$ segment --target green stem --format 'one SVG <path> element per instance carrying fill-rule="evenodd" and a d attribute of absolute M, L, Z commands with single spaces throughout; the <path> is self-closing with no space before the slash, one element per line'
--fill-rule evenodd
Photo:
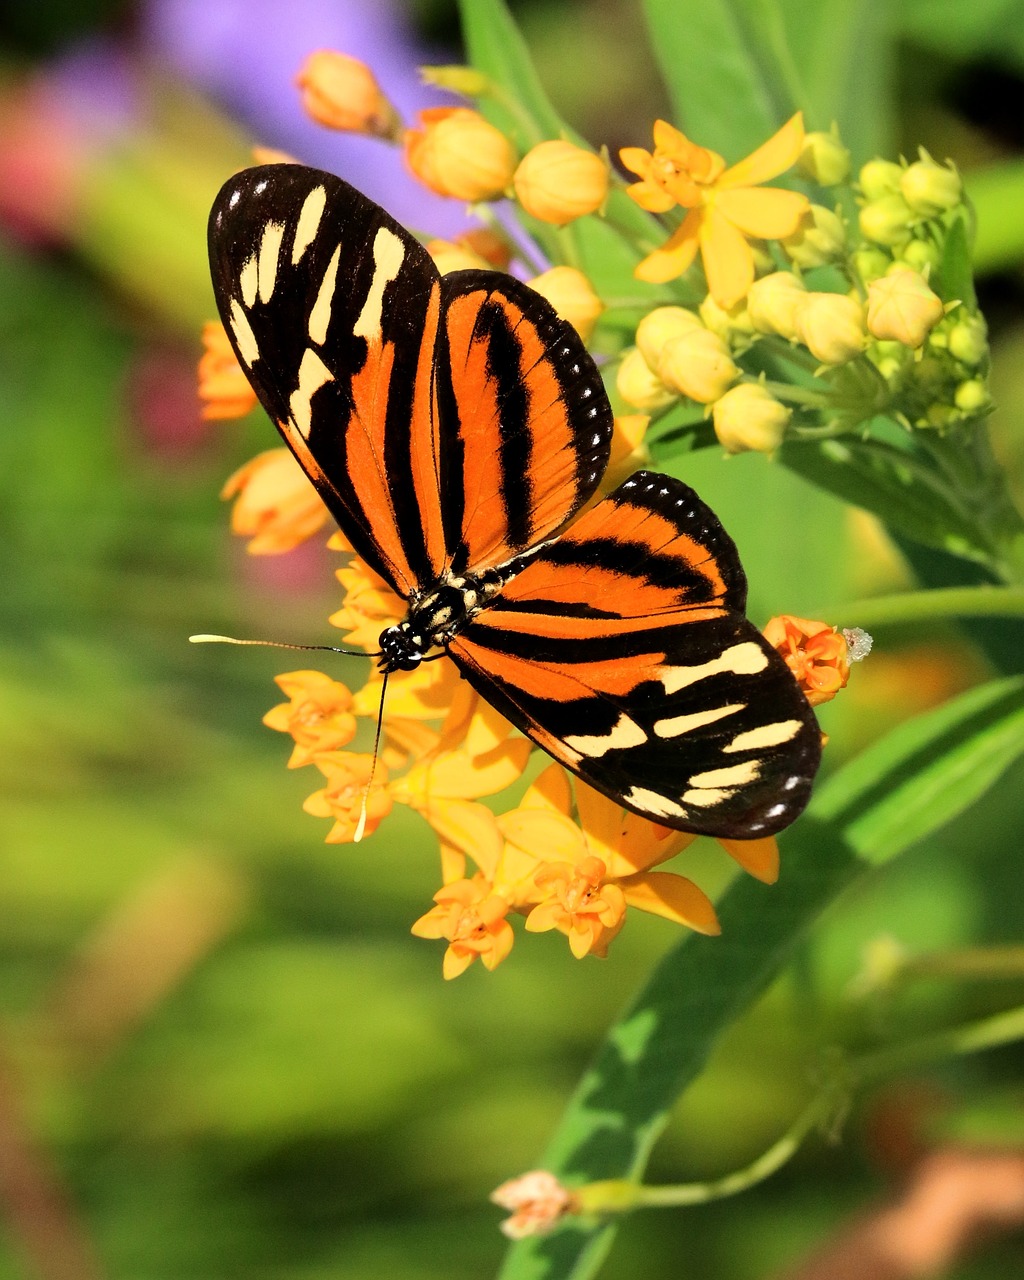
<path fill-rule="evenodd" d="M 945 588 L 876 597 L 842 606 L 843 621 L 851 625 L 870 630 L 875 627 L 924 621 L 940 621 L 954 618 L 977 617 L 1024 617 L 1024 587 L 974 586 Z"/>
<path fill-rule="evenodd" d="M 823 408 L 830 402 L 827 393 L 809 388 L 767 380 L 761 384 L 778 399 L 796 404 L 804 405 L 816 408 Z M 751 377 L 748 381 L 755 382 L 761 381 Z"/>
<path fill-rule="evenodd" d="M 974 1022 L 863 1055 L 848 1065 L 851 1077 L 858 1084 L 870 1084 L 908 1069 L 914 1069 L 948 1057 L 965 1055 L 1008 1044 L 1024 1038 L 1024 1005 Z"/>

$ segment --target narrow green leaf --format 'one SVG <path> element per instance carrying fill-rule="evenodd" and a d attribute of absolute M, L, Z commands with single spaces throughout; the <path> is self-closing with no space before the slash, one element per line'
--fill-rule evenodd
<path fill-rule="evenodd" d="M 993 551 L 969 513 L 964 511 L 941 476 L 925 460 L 881 440 L 845 438 L 815 442 L 795 442 L 785 445 L 779 455 L 786 466 L 828 491 L 879 516 L 887 525 L 914 541 L 983 563 L 992 562 Z"/>
<path fill-rule="evenodd" d="M 973 257 L 975 270 L 981 274 L 1000 270 L 1021 262 L 1024 257 L 1024 220 L 1020 216 L 1020 210 L 1024 205 L 1024 160 L 1014 159 L 969 172 L 965 178 L 966 191 L 973 207 L 976 223 Z"/>
<path fill-rule="evenodd" d="M 608 1178 L 639 1178 L 676 1098 L 700 1073 L 723 1031 L 755 1002 L 790 958 L 801 939 L 823 911 L 868 865 L 889 861 L 971 805 L 1024 750 L 1024 678 L 992 682 L 898 728 L 864 752 L 819 789 L 805 815 L 783 838 L 783 873 L 779 885 L 770 890 L 746 877 L 736 880 L 718 905 L 724 933 L 716 939 L 690 935 L 664 959 L 632 1007 L 611 1031 L 592 1068 L 586 1073 L 541 1163 L 573 1184 Z M 594 1275 L 614 1236 L 613 1224 L 590 1230 L 574 1223 L 551 1237 L 525 1240 L 510 1249 L 500 1280 L 585 1280 Z"/>
<path fill-rule="evenodd" d="M 936 277 L 936 289 L 943 302 L 960 302 L 973 308 L 977 305 L 974 283 L 974 276 L 966 223 L 963 217 L 954 220 L 949 228 L 943 248 L 942 259 Z"/>

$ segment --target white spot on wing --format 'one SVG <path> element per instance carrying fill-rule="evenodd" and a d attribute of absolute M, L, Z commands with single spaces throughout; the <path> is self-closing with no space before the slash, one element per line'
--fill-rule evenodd
<path fill-rule="evenodd" d="M 311 340 L 321 346 L 326 342 L 327 332 L 332 312 L 332 304 L 335 292 L 341 248 L 340 243 L 335 250 L 325 273 L 308 321 L 308 333 Z"/>
<path fill-rule="evenodd" d="M 231 304 L 230 324 L 238 350 L 244 364 L 251 368 L 259 356 L 258 344 L 242 305 L 236 299 L 232 299 Z"/>
<path fill-rule="evenodd" d="M 326 187 L 318 186 L 309 192 L 301 208 L 298 219 L 292 248 L 291 259 L 293 265 L 298 263 L 316 235 L 325 208 L 327 196 Z"/>
<path fill-rule="evenodd" d="M 314 393 L 327 382 L 333 380 L 333 376 L 318 354 L 311 348 L 306 348 L 299 367 L 298 385 L 290 398 L 289 405 L 293 422 L 304 440 L 308 440 L 311 427 L 311 400 Z"/>
<path fill-rule="evenodd" d="M 634 805 L 646 813 L 659 817 L 668 817 L 685 818 L 689 816 L 687 809 L 681 805 L 649 789 L 634 786 L 624 797 L 627 803 Z"/>
<path fill-rule="evenodd" d="M 608 733 L 601 735 L 576 735 L 566 736 L 564 740 L 569 747 L 586 757 L 593 758 L 602 756 L 612 749 L 624 749 L 641 745 L 647 740 L 647 735 L 639 725 L 623 713 Z"/>
<path fill-rule="evenodd" d="M 405 249 L 399 237 L 385 227 L 380 227 L 375 237 L 373 247 L 375 270 L 365 302 L 352 331 L 372 343 L 381 341 L 383 296 L 386 285 L 396 278 L 404 261 Z"/>
<path fill-rule="evenodd" d="M 243 301 L 246 307 L 251 309 L 256 300 L 258 288 L 258 267 L 256 255 L 251 255 L 242 266 L 239 278 L 239 282 Z"/>
<path fill-rule="evenodd" d="M 751 640 L 733 646 L 706 663 L 688 666 L 665 666 L 661 668 L 660 675 L 667 694 L 672 694 L 701 680 L 717 674 L 755 674 L 767 668 L 769 659 L 759 645 Z"/>
<path fill-rule="evenodd" d="M 738 735 L 722 750 L 726 752 L 735 752 L 749 749 L 760 750 L 779 745 L 789 741 L 796 736 L 802 726 L 802 722 L 798 720 L 787 720 L 766 724 Z"/>
<path fill-rule="evenodd" d="M 747 704 L 732 704 L 712 708 L 699 712 L 667 718 L 656 722 L 653 730 L 657 736 L 663 738 L 675 738 L 703 727 L 744 709 Z"/>
<path fill-rule="evenodd" d="M 737 787 L 755 781 L 760 774 L 760 760 L 751 760 L 739 764 L 718 768 L 694 775 L 689 780 L 689 786 L 701 788 Z"/>
<path fill-rule="evenodd" d="M 271 222 L 266 224 L 260 244 L 258 269 L 259 297 L 262 302 L 268 302 L 274 291 L 282 241 L 285 229 L 283 223 Z"/>

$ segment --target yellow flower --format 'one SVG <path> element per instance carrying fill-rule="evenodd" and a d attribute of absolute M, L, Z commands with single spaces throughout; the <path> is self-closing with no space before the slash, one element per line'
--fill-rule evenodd
<path fill-rule="evenodd" d="M 410 930 L 414 936 L 429 939 L 446 938 L 449 942 L 443 961 L 443 976 L 447 980 L 457 977 L 479 958 L 488 970 L 493 970 L 510 952 L 515 937 L 506 917 L 510 909 L 509 903 L 492 892 L 492 887 L 486 877 L 479 873 L 471 879 L 461 879 L 445 886 L 434 895 L 436 906 L 415 922 Z"/>
<path fill-rule="evenodd" d="M 867 327 L 872 336 L 881 340 L 897 341 L 911 349 L 922 346 L 931 330 L 944 317 L 945 309 L 942 302 L 919 273 L 908 268 L 894 268 L 868 286 L 867 313 Z"/>
<path fill-rule="evenodd" d="M 204 352 L 198 367 L 198 391 L 204 419 L 227 419 L 243 417 L 257 405 L 257 397 L 237 360 L 224 327 L 219 321 L 210 321 L 203 326 L 202 337 Z"/>
<path fill-rule="evenodd" d="M 809 620 L 790 615 L 781 615 L 771 619 L 764 629 L 765 638 L 783 657 L 811 705 L 817 705 L 829 701 L 847 684 L 849 677 L 849 655 L 847 639 L 843 633 L 823 622 Z"/>
<path fill-rule="evenodd" d="M 286 703 L 276 705 L 263 718 L 263 723 L 274 730 L 291 734 L 296 744 L 288 763 L 289 768 L 301 767 L 313 761 L 318 754 L 339 749 L 349 744 L 356 733 L 356 719 L 352 711 L 352 695 L 347 686 L 315 670 L 301 670 L 276 676 L 275 681 L 290 700 Z"/>
<path fill-rule="evenodd" d="M 303 805 L 304 811 L 314 816 L 334 818 L 334 824 L 325 839 L 327 843 L 348 843 L 353 841 L 359 827 L 365 798 L 366 812 L 365 835 L 371 835 L 393 807 L 393 800 L 387 788 L 387 768 L 379 759 L 375 765 L 369 753 L 338 751 L 317 755 L 315 763 L 325 777 L 325 786 L 310 795 Z"/>
<path fill-rule="evenodd" d="M 478 112 L 466 107 L 441 107 L 422 110 L 419 114 L 419 128 L 406 131 L 404 141 L 406 161 L 414 175 L 432 190 L 441 195 L 470 202 L 495 199 L 502 195 L 512 180 L 516 158 L 512 143 Z"/>
<path fill-rule="evenodd" d="M 687 270 L 700 250 L 710 292 L 721 307 L 728 309 L 745 296 L 756 274 L 750 238 L 778 239 L 794 233 L 810 202 L 801 194 L 780 189 L 763 189 L 761 185 L 790 168 L 800 156 L 804 139 L 802 116 L 798 113 L 749 157 L 727 169 L 721 155 L 695 145 L 669 123 L 659 120 L 654 125 L 654 153 L 633 146 L 619 151 L 623 165 L 642 179 L 627 189 L 634 200 L 650 212 L 666 212 L 677 204 L 689 210 L 681 225 L 663 246 L 646 257 L 635 270 L 636 278 L 655 283 L 670 281 Z"/>
<path fill-rule="evenodd" d="M 329 514 L 302 469 L 287 449 L 282 447 L 266 451 L 258 455 L 230 476 L 220 493 L 223 499 L 235 498 L 231 519 L 232 532 L 249 537 L 248 552 L 255 555 L 278 554 L 291 550 L 318 532 L 329 520 Z"/>
<path fill-rule="evenodd" d="M 758 451 L 771 454 L 781 443 L 791 417 L 791 411 L 779 401 L 759 382 L 741 384 L 729 390 L 713 405 L 714 430 L 719 441 L 728 452 Z"/>
<path fill-rule="evenodd" d="M 360 60 L 333 50 L 319 50 L 308 56 L 295 80 L 302 93 L 303 108 L 312 119 L 323 126 L 340 131 L 357 133 L 396 141 L 401 137 L 402 126 L 396 111 L 381 89 L 372 71 Z"/>
<path fill-rule="evenodd" d="M 528 282 L 531 288 L 549 301 L 559 316 L 575 328 L 584 342 L 588 341 L 605 306 L 585 275 L 574 267 L 562 265 L 552 268 Z"/>
<path fill-rule="evenodd" d="M 541 142 L 529 150 L 515 171 L 513 182 L 516 197 L 526 212 L 542 221 L 562 226 L 579 217 L 599 211 L 607 197 L 609 178 L 607 161 L 601 156 L 563 140 Z"/>
<path fill-rule="evenodd" d="M 710 404 L 717 400 L 739 376 L 740 370 L 733 361 L 727 344 L 721 337 L 701 325 L 665 343 L 657 365 L 658 376 L 667 387 L 699 403 Z"/>

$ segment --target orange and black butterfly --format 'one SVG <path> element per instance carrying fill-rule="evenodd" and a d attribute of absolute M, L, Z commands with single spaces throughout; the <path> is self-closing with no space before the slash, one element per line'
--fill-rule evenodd
<path fill-rule="evenodd" d="M 380 636 L 382 670 L 407 670 L 442 650 L 475 690 L 550 755 L 625 807 L 671 827 L 723 837 L 752 838 L 779 831 L 802 811 L 819 761 L 820 735 L 814 716 L 785 664 L 744 615 L 746 584 L 735 546 L 714 515 L 692 490 L 674 478 L 640 470 L 572 524 L 567 524 L 595 492 L 608 460 L 613 418 L 598 370 L 575 331 L 527 286 L 500 272 L 463 270 L 441 277 L 423 247 L 379 207 L 334 175 L 287 163 L 245 170 L 226 183 L 214 204 L 208 233 L 212 275 L 222 319 L 253 388 L 355 550 L 409 604 L 405 618 Z"/>

